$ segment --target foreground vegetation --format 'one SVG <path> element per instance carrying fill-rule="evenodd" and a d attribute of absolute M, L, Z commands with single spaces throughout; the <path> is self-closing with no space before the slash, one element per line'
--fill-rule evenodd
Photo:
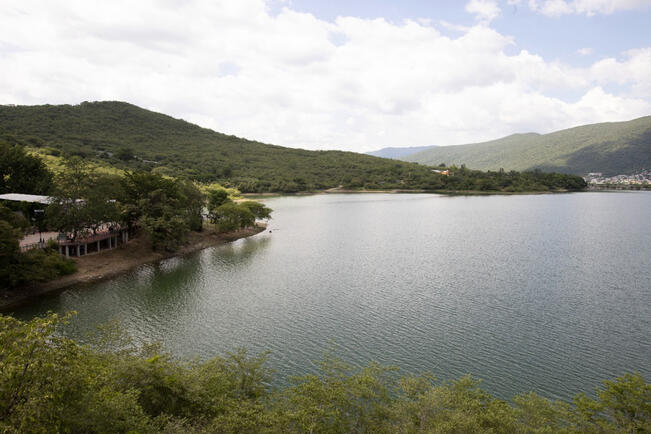
<path fill-rule="evenodd" d="M 51 315 L 24 323 L 9 316 L 0 316 L 0 431 L 11 433 L 38 432 L 184 432 L 250 433 L 271 432 L 351 433 L 482 432 L 507 433 L 593 432 L 598 433 L 620 433 L 651 432 L 651 387 L 637 374 L 626 375 L 614 381 L 606 381 L 596 400 L 579 394 L 572 404 L 549 401 L 533 393 L 516 396 L 511 404 L 497 399 L 479 388 L 479 382 L 469 377 L 450 382 L 438 382 L 428 375 L 399 375 L 397 369 L 372 364 L 359 370 L 327 356 L 322 363 L 320 374 L 295 378 L 289 387 L 280 390 L 269 386 L 272 374 L 265 364 L 265 355 L 250 357 L 243 351 L 204 361 L 176 361 L 153 345 L 135 347 L 113 323 L 89 340 L 92 344 L 81 346 L 55 332 L 62 318 Z"/>
<path fill-rule="evenodd" d="M 126 103 L 116 102 L 96 102 L 77 105 L 45 106 L 0 106 L 0 141 L 33 149 L 51 159 L 61 155 L 82 157 L 105 170 L 150 171 L 155 174 L 183 178 L 202 183 L 217 182 L 225 186 L 234 187 L 243 192 L 284 192 L 288 193 L 321 190 L 332 188 L 387 190 L 393 189 L 458 190 L 486 190 L 541 191 L 584 188 L 581 178 L 553 176 L 554 180 L 533 173 L 509 174 L 498 182 L 491 182 L 496 175 L 477 171 L 456 171 L 454 177 L 446 177 L 432 172 L 430 167 L 349 152 L 333 151 L 311 151 L 273 146 L 226 135 Z"/>
<path fill-rule="evenodd" d="M 497 170 L 501 168 L 520 171 L 537 169 L 581 175 L 585 175 L 591 172 L 601 172 L 605 175 L 630 174 L 651 168 L 651 115 L 626 122 L 615 122 L 586 125 L 542 135 L 533 133 L 513 135 L 496 140 L 468 145 L 435 147 L 398 158 L 423 164 L 465 164 L 475 169 L 486 170 Z"/>

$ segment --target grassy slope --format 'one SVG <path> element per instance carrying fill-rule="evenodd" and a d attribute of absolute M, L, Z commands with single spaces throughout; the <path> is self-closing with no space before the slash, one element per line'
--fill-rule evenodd
<path fill-rule="evenodd" d="M 651 168 L 651 115 L 626 122 L 602 123 L 577 127 L 543 135 L 533 133 L 512 135 L 501 139 L 482 143 L 434 148 L 404 157 L 405 161 L 413 161 L 425 164 L 465 164 L 471 168 L 485 170 L 495 170 L 502 168 L 509 170 L 523 170 L 539 168 L 548 171 L 579 174 L 591 172 L 603 172 L 607 174 L 629 173 L 643 169 Z"/>
<path fill-rule="evenodd" d="M 96 102 L 77 105 L 11 106 L 0 106 L 0 140 L 15 141 L 32 147 L 84 154 L 102 163 L 122 169 L 133 169 L 139 166 L 153 166 L 159 173 L 177 176 L 183 175 L 202 182 L 231 182 L 247 191 L 285 191 L 330 188 L 341 184 L 354 187 L 370 183 L 389 188 L 410 188 L 401 181 L 413 175 L 428 176 L 428 169 L 414 164 L 387 160 L 366 155 L 339 151 L 309 151 L 264 144 L 223 134 L 129 104 L 120 102 Z M 116 152 L 125 147 L 133 150 L 138 159 L 124 162 L 108 155 L 100 155 L 100 151 Z M 144 164 L 141 159 L 157 161 Z"/>

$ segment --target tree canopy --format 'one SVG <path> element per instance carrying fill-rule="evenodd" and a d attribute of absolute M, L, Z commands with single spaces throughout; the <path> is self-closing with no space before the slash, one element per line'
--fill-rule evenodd
<path fill-rule="evenodd" d="M 27 154 L 22 146 L 6 144 L 0 141 L 0 194 L 9 193 L 16 193 L 45 195 L 51 192 L 52 185 L 52 175 L 40 158 Z"/>
<path fill-rule="evenodd" d="M 151 172 L 127 172 L 122 180 L 122 187 L 123 193 L 121 199 L 123 210 L 123 219 L 129 227 L 141 226 L 148 235 L 155 249 L 172 250 L 176 249 L 190 230 L 199 231 L 203 228 L 203 217 L 202 212 L 205 201 L 204 195 L 191 181 L 180 179 L 170 179 Z"/>
<path fill-rule="evenodd" d="M 119 182 L 114 176 L 95 173 L 91 171 L 86 161 L 78 157 L 73 157 L 66 160 L 63 171 L 57 174 L 52 202 L 47 208 L 46 213 L 48 225 L 62 232 L 70 232 L 74 239 L 85 231 L 91 231 L 95 233 L 102 224 L 114 224 L 120 220 L 120 212 L 117 201 Z"/>

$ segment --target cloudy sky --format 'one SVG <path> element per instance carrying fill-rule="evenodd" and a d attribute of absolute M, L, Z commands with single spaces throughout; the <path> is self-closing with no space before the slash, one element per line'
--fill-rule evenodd
<path fill-rule="evenodd" d="M 389 146 L 448 145 L 492 139 L 517 132 L 546 132 L 587 123 L 624 120 L 651 114 L 651 0 L 138 0 L 2 0 L 0 7 L 0 104 L 76 104 L 83 101 L 121 100 L 178 117 L 222 132 L 274 144 L 311 149 L 342 149 L 363 152 Z"/>

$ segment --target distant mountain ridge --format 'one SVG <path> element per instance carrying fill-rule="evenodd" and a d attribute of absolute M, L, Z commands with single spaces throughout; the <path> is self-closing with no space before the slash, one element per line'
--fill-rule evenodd
<path fill-rule="evenodd" d="M 405 161 L 417 162 L 421 164 L 436 165 L 443 163 L 447 165 L 459 165 L 464 164 L 469 168 L 483 170 L 527 170 L 540 169 L 546 171 L 584 175 L 590 172 L 601 172 L 605 175 L 632 173 L 651 168 L 651 115 L 629 121 L 601 123 L 576 127 L 547 134 L 528 133 L 511 135 L 503 138 L 486 142 L 462 145 L 435 147 L 401 157 Z"/>
<path fill-rule="evenodd" d="M 365 154 L 383 158 L 397 159 L 429 149 L 437 145 L 432 145 L 430 146 L 404 147 L 389 147 L 383 148 L 379 150 L 368 152 Z"/>

